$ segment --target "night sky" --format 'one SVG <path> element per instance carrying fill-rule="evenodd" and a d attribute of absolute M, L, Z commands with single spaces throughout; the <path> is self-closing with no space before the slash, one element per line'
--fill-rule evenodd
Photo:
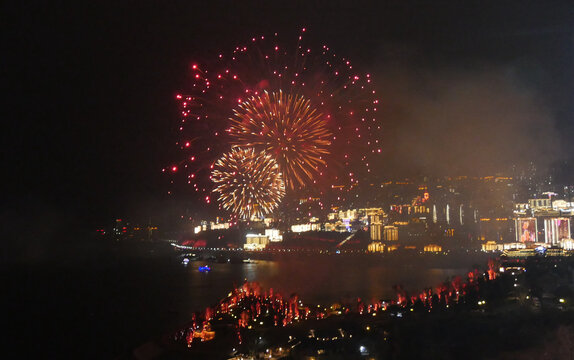
<path fill-rule="evenodd" d="M 178 123 L 176 93 L 184 87 L 192 60 L 207 60 L 219 51 L 227 51 L 255 35 L 296 31 L 305 25 L 316 46 L 326 43 L 375 77 L 382 104 L 381 118 L 385 127 L 385 160 L 380 171 L 391 176 L 422 174 L 490 174 L 508 169 L 511 164 L 536 161 L 543 167 L 571 157 L 574 128 L 574 3 L 567 1 L 338 1 L 314 2 L 191 1 L 49 2 L 24 1 L 4 2 L 0 11 L 2 31 L 3 127 L 5 194 L 1 216 L 7 228 L 16 229 L 13 239 L 48 239 L 65 228 L 92 229 L 121 216 L 141 221 L 164 212 L 167 179 L 161 175 L 161 168 L 173 162 L 175 134 Z"/>

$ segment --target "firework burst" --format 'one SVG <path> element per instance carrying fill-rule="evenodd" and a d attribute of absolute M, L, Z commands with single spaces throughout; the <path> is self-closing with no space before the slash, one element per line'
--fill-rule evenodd
<path fill-rule="evenodd" d="M 283 180 L 276 161 L 271 155 L 257 151 L 252 148 L 239 148 L 235 147 L 230 152 L 223 155 L 216 163 L 212 175 L 212 181 L 216 186 L 213 191 L 219 193 L 219 200 L 224 209 L 228 210 L 242 218 L 247 219 L 254 217 L 260 217 L 274 210 L 279 204 L 285 193 Z"/>
<path fill-rule="evenodd" d="M 291 188 L 295 186 L 303 186 L 312 180 L 314 176 L 318 174 L 318 169 L 326 164 L 325 157 L 329 152 L 331 135 L 324 116 L 311 106 L 310 101 L 299 95 L 289 95 L 285 96 L 282 92 L 269 94 L 266 90 L 261 96 L 254 96 L 240 104 L 234 111 L 234 116 L 231 120 L 232 124 L 228 131 L 231 137 L 231 143 L 236 146 L 248 146 L 260 151 L 265 151 L 273 156 L 278 163 L 283 175 L 286 184 Z"/>
<path fill-rule="evenodd" d="M 372 170 L 382 152 L 381 125 L 377 117 L 378 102 L 371 75 L 357 72 L 349 60 L 336 54 L 326 45 L 313 49 L 305 44 L 304 30 L 291 41 L 284 42 L 278 35 L 255 37 L 228 53 L 222 52 L 213 59 L 191 65 L 188 90 L 177 96 L 180 106 L 181 122 L 177 144 L 183 155 L 165 171 L 181 176 L 201 198 L 208 199 L 213 184 L 209 180 L 215 162 L 232 147 L 252 147 L 260 151 L 264 150 L 276 159 L 291 194 L 326 198 L 327 194 L 336 201 L 344 201 L 349 192 L 360 183 L 372 183 Z M 320 207 L 332 205 L 324 203 Z"/>

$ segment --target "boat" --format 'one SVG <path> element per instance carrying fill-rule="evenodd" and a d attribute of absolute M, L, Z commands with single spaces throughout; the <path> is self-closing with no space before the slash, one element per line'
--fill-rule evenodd
<path fill-rule="evenodd" d="M 205 266 L 201 266 L 197 269 L 201 272 L 205 272 L 205 273 L 210 271 L 212 269 L 207 265 L 203 265 Z"/>

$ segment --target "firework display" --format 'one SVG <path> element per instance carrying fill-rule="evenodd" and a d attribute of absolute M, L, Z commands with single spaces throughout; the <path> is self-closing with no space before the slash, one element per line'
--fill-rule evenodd
<path fill-rule="evenodd" d="M 266 90 L 261 96 L 255 96 L 240 104 L 234 112 L 235 117 L 231 119 L 232 124 L 229 131 L 233 144 L 237 146 L 248 146 L 272 154 L 277 161 L 282 172 L 286 183 L 292 189 L 295 185 L 302 186 L 313 179 L 320 167 L 325 165 L 325 157 L 329 152 L 331 134 L 328 129 L 324 116 L 311 107 L 309 100 L 297 95 L 289 95 L 285 96 L 282 92 L 269 94 Z"/>
<path fill-rule="evenodd" d="M 177 145 L 181 152 L 179 160 L 164 170 L 185 179 L 195 194 L 208 202 L 214 183 L 209 182 L 215 161 L 233 148 L 251 148 L 258 152 L 263 151 L 276 160 L 289 194 L 326 198 L 328 193 L 336 193 L 334 199 L 343 201 L 346 193 L 372 177 L 372 169 L 381 153 L 381 125 L 376 115 L 378 103 L 371 76 L 357 72 L 349 60 L 336 54 L 325 44 L 316 50 L 305 44 L 303 28 L 298 36 L 290 37 L 285 42 L 279 35 L 254 37 L 229 53 L 221 53 L 208 61 L 191 64 L 188 89 L 177 96 L 181 118 Z M 222 191 L 221 184 L 214 184 Z M 236 208 L 228 203 L 227 208 Z M 332 204 L 320 204 L 326 207 Z"/>
<path fill-rule="evenodd" d="M 255 151 L 252 147 L 244 149 L 236 147 L 221 157 L 216 163 L 212 175 L 212 180 L 216 186 L 213 191 L 219 193 L 219 200 L 223 207 L 245 219 L 262 216 L 270 212 L 277 207 L 284 195 L 284 184 L 276 162 L 268 153 Z"/>

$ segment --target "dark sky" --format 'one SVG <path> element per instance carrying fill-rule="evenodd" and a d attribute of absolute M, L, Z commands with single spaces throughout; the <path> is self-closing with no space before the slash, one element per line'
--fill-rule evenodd
<path fill-rule="evenodd" d="M 109 1 L 5 1 L 1 8 L 2 44 L 1 68 L 3 88 L 5 197 L 2 219 L 35 235 L 41 229 L 60 229 L 64 223 L 94 226 L 118 217 L 144 218 L 159 211 L 166 188 L 160 171 L 173 155 L 174 132 L 178 121 L 174 94 L 183 87 L 190 62 L 230 48 L 254 35 L 309 27 L 309 36 L 319 45 L 325 42 L 375 76 L 382 99 L 385 130 L 385 163 L 379 166 L 388 175 L 416 173 L 456 174 L 474 172 L 480 175 L 506 169 L 510 164 L 533 160 L 548 163 L 568 158 L 573 149 L 570 140 L 574 131 L 574 3 L 570 1 L 443 1 L 380 1 L 367 2 L 349 1 L 258 1 Z"/>

